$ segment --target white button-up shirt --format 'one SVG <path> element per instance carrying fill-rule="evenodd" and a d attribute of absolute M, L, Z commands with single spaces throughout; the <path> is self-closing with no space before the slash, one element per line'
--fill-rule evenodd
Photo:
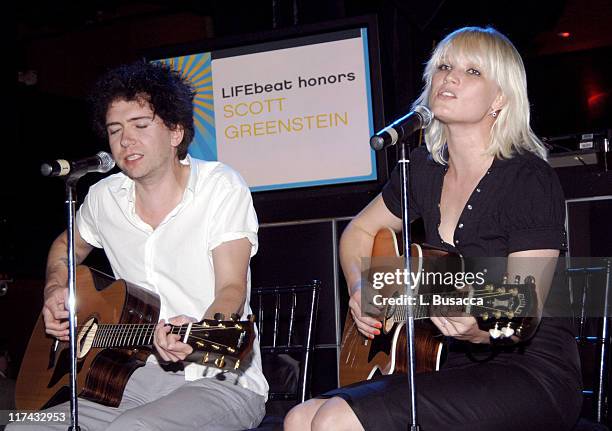
<path fill-rule="evenodd" d="M 115 276 L 156 293 L 161 299 L 160 319 L 167 319 L 181 314 L 200 319 L 214 300 L 215 284 L 212 250 L 223 242 L 247 237 L 251 244 L 251 257 L 256 253 L 258 245 L 257 234 L 258 224 L 249 189 L 237 173 L 221 163 L 201 161 L 188 156 L 182 163 L 191 165 L 189 180 L 182 200 L 154 230 L 135 213 L 135 182 L 122 173 L 111 175 L 92 186 L 77 214 L 76 224 L 82 238 L 92 246 L 104 249 Z M 239 381 L 240 385 L 265 396 L 268 387 L 262 372 L 259 345 L 256 341 L 252 361 Z M 190 363 L 184 370 L 187 380 L 212 376 L 218 373 L 218 369 Z M 242 318 L 251 313 L 248 301 L 250 294 L 250 271 L 247 277 L 247 299 Z"/>

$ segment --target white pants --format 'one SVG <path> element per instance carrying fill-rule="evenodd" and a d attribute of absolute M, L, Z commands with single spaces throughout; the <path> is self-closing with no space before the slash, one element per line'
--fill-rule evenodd
<path fill-rule="evenodd" d="M 154 363 L 148 363 L 135 371 L 127 383 L 121 403 L 116 409 L 79 398 L 78 411 L 78 421 L 82 431 L 135 431 L 139 430 L 180 431 L 202 430 L 221 431 L 242 430 L 255 427 L 259 424 L 265 413 L 265 398 L 235 383 L 235 375 L 230 373 L 224 374 L 227 379 L 206 378 L 186 383 L 183 372 L 167 372 Z M 8 426 L 6 430 L 66 430 L 70 421 L 70 403 L 64 403 L 46 410 L 46 412 L 65 412 L 66 421 L 62 423 L 13 423 Z"/>

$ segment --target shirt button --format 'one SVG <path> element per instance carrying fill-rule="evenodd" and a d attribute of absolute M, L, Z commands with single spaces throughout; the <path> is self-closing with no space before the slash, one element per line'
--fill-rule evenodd
<path fill-rule="evenodd" d="M 459 244 L 459 240 L 455 240 L 455 244 Z"/>
<path fill-rule="evenodd" d="M 476 188 L 476 192 L 479 193 L 481 192 L 481 189 L 480 188 Z"/>
<path fill-rule="evenodd" d="M 467 207 L 468 210 L 472 210 L 473 206 L 472 208 L 472 205 L 468 204 Z"/>
<path fill-rule="evenodd" d="M 461 229 L 463 228 L 464 224 L 463 223 L 459 223 L 458 228 Z"/>

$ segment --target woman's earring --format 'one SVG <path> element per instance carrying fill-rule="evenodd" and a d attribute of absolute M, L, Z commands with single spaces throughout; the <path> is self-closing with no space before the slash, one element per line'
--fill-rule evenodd
<path fill-rule="evenodd" d="M 493 118 L 496 118 L 498 114 L 497 111 L 493 110 L 490 114 Z"/>

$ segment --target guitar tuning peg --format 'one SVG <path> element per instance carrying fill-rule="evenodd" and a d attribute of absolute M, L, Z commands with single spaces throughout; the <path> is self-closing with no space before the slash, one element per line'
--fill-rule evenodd
<path fill-rule="evenodd" d="M 222 313 L 218 312 L 213 315 L 214 319 L 218 321 L 222 321 L 225 320 L 225 315 Z"/>
<path fill-rule="evenodd" d="M 533 276 L 529 275 L 530 276 L 525 277 L 524 283 L 527 284 L 535 284 L 535 278 Z"/>
<path fill-rule="evenodd" d="M 225 365 L 225 360 L 224 356 L 222 356 L 214 360 L 215 365 L 219 368 L 223 368 Z"/>
<path fill-rule="evenodd" d="M 502 280 L 502 284 L 507 284 L 508 279 L 508 275 L 506 272 L 503 276 Z"/>
<path fill-rule="evenodd" d="M 209 354 L 210 353 L 206 352 L 201 359 L 201 363 L 204 364 L 208 363 L 209 359 Z"/>
<path fill-rule="evenodd" d="M 521 275 L 516 275 L 514 280 L 514 284 L 520 284 L 521 277 L 519 276 Z"/>
<path fill-rule="evenodd" d="M 502 328 L 500 332 L 506 338 L 508 338 L 513 335 L 515 331 L 511 327 L 509 322 L 507 326 Z"/>
<path fill-rule="evenodd" d="M 235 322 L 239 320 L 240 319 L 240 315 L 236 313 L 232 313 L 230 317 L 231 320 Z"/>
<path fill-rule="evenodd" d="M 496 323 L 495 328 L 490 329 L 489 332 L 490 336 L 494 339 L 498 339 L 502 334 L 502 330 L 501 332 L 498 328 L 498 323 Z"/>

